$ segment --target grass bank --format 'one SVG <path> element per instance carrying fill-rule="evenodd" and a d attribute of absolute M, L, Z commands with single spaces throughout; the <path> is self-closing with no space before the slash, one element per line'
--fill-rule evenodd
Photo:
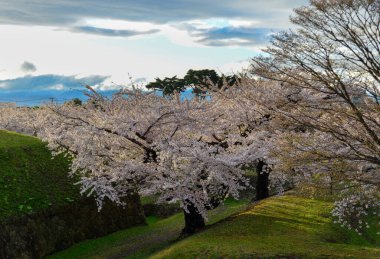
<path fill-rule="evenodd" d="M 333 224 L 330 212 L 332 207 L 332 203 L 319 200 L 315 200 L 289 195 L 279 197 L 273 197 L 246 208 L 246 201 L 228 201 L 226 205 L 211 212 L 210 221 L 206 230 L 182 240 L 176 241 L 183 226 L 183 215 L 180 213 L 166 219 L 148 218 L 148 225 L 124 230 L 102 238 L 86 241 L 76 245 L 69 249 L 53 255 L 49 258 L 243 258 L 271 258 L 275 257 L 294 258 L 340 258 L 380 258 L 380 239 L 376 229 L 370 229 L 364 236 L 360 236 L 353 232 Z"/>
<path fill-rule="evenodd" d="M 279 197 L 272 197 L 215 225 L 204 231 L 186 239 L 180 241 L 153 254 L 151 258 L 169 258 L 220 257 L 227 258 L 244 257 L 248 258 L 255 257 L 275 257 L 308 258 L 312 257 L 321 258 L 351 257 L 358 258 L 380 258 L 380 237 L 375 229 L 370 229 L 364 237 L 333 224 L 330 212 L 332 207 L 331 203 L 318 200 L 314 200 L 290 195 Z"/>
<path fill-rule="evenodd" d="M 50 151 L 46 147 L 46 145 L 36 138 L 16 133 L 0 130 L 0 219 L 16 215 L 28 213 L 52 206 L 60 205 L 73 202 L 80 197 L 79 192 L 79 187 L 72 184 L 76 181 L 68 179 L 69 161 L 61 155 L 52 159 Z"/>
<path fill-rule="evenodd" d="M 156 252 L 169 246 L 178 238 L 184 226 L 183 213 L 178 213 L 170 217 L 164 219 L 160 219 L 156 217 L 147 217 L 148 225 L 135 227 L 117 232 L 105 237 L 92 240 L 88 240 L 75 245 L 71 248 L 55 254 L 49 257 L 58 259 L 69 258 L 117 258 L 144 258 L 148 257 Z M 222 206 L 210 212 L 210 219 L 207 225 L 211 225 L 245 208 L 248 201 L 246 200 L 239 201 L 229 200 Z"/>

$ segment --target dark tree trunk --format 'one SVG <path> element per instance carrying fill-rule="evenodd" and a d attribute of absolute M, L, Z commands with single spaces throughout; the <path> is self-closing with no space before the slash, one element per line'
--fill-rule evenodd
<path fill-rule="evenodd" d="M 185 235 L 192 234 L 201 229 L 205 227 L 205 222 L 202 216 L 196 209 L 193 205 L 189 205 L 188 207 L 187 205 L 188 212 L 184 211 L 185 221 L 185 226 L 183 230 L 182 229 L 182 234 Z"/>
<path fill-rule="evenodd" d="M 153 149 L 148 149 L 145 151 L 144 158 L 144 163 L 151 163 L 151 162 L 155 163 L 159 162 L 157 160 L 158 156 L 157 152 Z"/>
<path fill-rule="evenodd" d="M 269 197 L 269 187 L 268 189 L 269 181 L 269 171 L 267 170 L 263 171 L 267 164 L 264 161 L 260 160 L 257 165 L 256 168 L 257 174 L 256 193 L 256 200 L 260 200 Z"/>

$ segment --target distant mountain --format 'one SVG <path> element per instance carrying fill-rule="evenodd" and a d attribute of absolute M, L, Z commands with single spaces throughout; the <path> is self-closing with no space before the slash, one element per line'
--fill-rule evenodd
<path fill-rule="evenodd" d="M 63 103 L 71 100 L 75 98 L 78 98 L 84 101 L 89 98 L 84 94 L 84 91 L 76 90 L 44 90 L 22 91 L 8 91 L 0 90 L 0 102 L 12 102 L 17 104 L 17 106 L 36 106 L 41 105 L 45 103 L 53 101 L 59 103 Z M 106 96 L 110 96 L 118 91 L 114 90 L 109 91 L 101 91 L 99 92 Z"/>
<path fill-rule="evenodd" d="M 0 90 L 0 103 L 15 103 L 19 106 L 38 106 L 53 101 L 59 103 L 63 103 L 71 100 L 75 98 L 78 98 L 85 102 L 89 98 L 84 94 L 85 90 L 44 90 L 22 91 L 18 91 Z M 181 100 L 188 99 L 192 99 L 194 96 L 192 89 L 188 89 L 181 94 Z M 107 91 L 98 91 L 103 95 L 110 97 L 119 90 L 109 90 Z M 156 93 L 160 96 L 160 91 Z"/>

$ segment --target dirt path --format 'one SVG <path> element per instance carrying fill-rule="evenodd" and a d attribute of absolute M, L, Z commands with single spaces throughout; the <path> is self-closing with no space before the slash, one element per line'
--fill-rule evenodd
<path fill-rule="evenodd" d="M 136 240 L 136 242 L 121 253 L 117 254 L 118 255 L 108 257 L 108 259 L 112 259 L 129 258 L 134 255 L 142 251 L 153 250 L 157 249 L 157 248 L 165 246 L 176 240 L 180 235 L 182 228 L 177 228 L 179 229 L 174 229 L 170 231 L 167 230 L 163 231 L 160 230 L 155 232 L 150 233 L 146 235 L 142 236 L 140 240 Z"/>

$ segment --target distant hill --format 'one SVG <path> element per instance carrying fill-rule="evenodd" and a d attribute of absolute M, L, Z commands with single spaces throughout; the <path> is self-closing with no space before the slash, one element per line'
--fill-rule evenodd
<path fill-rule="evenodd" d="M 43 104 L 49 102 L 53 101 L 59 103 L 63 103 L 71 100 L 75 98 L 78 98 L 82 100 L 86 100 L 89 98 L 84 95 L 85 88 L 83 88 L 83 91 L 79 90 L 43 90 L 21 91 L 10 91 L 0 90 L 0 102 L 10 102 L 15 103 L 19 106 L 38 106 Z M 115 90 L 108 91 L 101 91 L 101 93 L 107 96 L 113 96 L 111 95 L 117 91 Z"/>
<path fill-rule="evenodd" d="M 44 90 L 22 91 L 10 91 L 0 90 L 0 103 L 12 103 L 18 106 L 39 106 L 52 101 L 59 103 L 63 103 L 72 99 L 77 98 L 83 101 L 85 101 L 89 98 L 84 94 L 85 88 L 82 90 Z M 194 97 L 192 93 L 192 89 L 188 89 L 183 92 L 181 98 L 184 99 L 190 99 Z M 109 90 L 107 91 L 98 91 L 103 95 L 110 97 L 119 90 Z M 155 92 L 160 95 L 159 91 Z"/>

